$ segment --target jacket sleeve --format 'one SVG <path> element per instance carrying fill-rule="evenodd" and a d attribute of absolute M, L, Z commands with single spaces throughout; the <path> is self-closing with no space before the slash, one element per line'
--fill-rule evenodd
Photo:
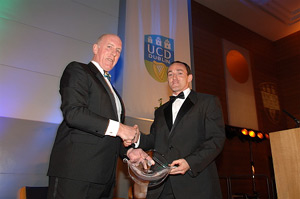
<path fill-rule="evenodd" d="M 77 129 L 85 132 L 94 134 L 98 136 L 103 136 L 107 128 L 109 122 L 109 118 L 101 116 L 101 115 L 94 112 L 89 108 L 90 98 L 90 91 L 91 79 L 88 74 L 85 70 L 79 63 L 75 62 L 71 62 L 66 68 L 61 79 L 60 86 L 60 91 L 62 103 L 61 108 L 63 115 L 64 119 L 69 127 Z M 99 90 L 92 92 L 101 92 Z"/>

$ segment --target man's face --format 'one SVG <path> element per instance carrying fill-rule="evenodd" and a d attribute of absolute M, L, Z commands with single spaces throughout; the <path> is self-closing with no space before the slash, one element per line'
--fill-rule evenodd
<path fill-rule="evenodd" d="M 98 43 L 93 45 L 94 58 L 92 59 L 95 61 L 106 71 L 110 71 L 115 65 L 119 59 L 122 48 L 122 43 L 119 37 L 115 35 L 105 35 Z"/>
<path fill-rule="evenodd" d="M 168 82 L 169 86 L 175 95 L 176 95 L 183 91 L 189 87 L 189 83 L 192 81 L 192 77 L 191 73 L 189 76 L 187 73 L 187 71 L 184 65 L 180 63 L 175 63 L 171 65 L 168 70 Z"/>

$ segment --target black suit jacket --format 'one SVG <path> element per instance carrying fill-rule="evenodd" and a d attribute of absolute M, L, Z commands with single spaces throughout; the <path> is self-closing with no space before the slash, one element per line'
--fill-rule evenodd
<path fill-rule="evenodd" d="M 62 76 L 60 84 L 60 92 L 62 101 L 61 108 L 64 119 L 58 129 L 56 137 L 51 154 L 48 173 L 49 176 L 53 176 L 98 183 L 106 183 L 114 178 L 118 158 L 120 151 L 125 150 L 119 137 L 104 136 L 110 119 L 118 121 L 118 117 L 114 97 L 103 76 L 92 62 L 87 65 L 76 62 L 71 62 L 66 68 Z M 122 110 L 125 110 L 120 97 L 122 105 Z M 124 118 L 124 114 L 122 114 L 122 121 Z"/>
<path fill-rule="evenodd" d="M 163 105 L 155 111 L 155 118 L 149 135 L 141 135 L 140 147 L 146 150 L 154 148 L 157 151 L 164 155 L 169 163 L 177 159 L 184 158 L 190 166 L 191 170 L 182 175 L 169 175 L 174 195 L 178 199 L 194 198 L 213 199 L 218 199 L 222 198 L 217 170 L 215 163 L 216 158 L 222 150 L 225 139 L 225 131 L 221 107 L 218 98 L 214 96 L 205 94 L 197 93 L 192 90 L 179 111 L 173 126 L 171 116 L 171 106 L 169 102 Z M 163 183 L 160 187 L 149 188 L 147 198 L 158 198 L 163 188 Z"/>

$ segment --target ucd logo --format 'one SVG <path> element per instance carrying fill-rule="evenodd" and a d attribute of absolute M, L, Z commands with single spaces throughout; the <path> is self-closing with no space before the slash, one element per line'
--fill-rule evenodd
<path fill-rule="evenodd" d="M 163 82 L 167 81 L 167 70 L 169 66 L 174 60 L 174 40 L 160 35 L 145 35 L 144 38 L 144 59 L 145 65 L 149 74 L 156 80 L 159 82 Z"/>

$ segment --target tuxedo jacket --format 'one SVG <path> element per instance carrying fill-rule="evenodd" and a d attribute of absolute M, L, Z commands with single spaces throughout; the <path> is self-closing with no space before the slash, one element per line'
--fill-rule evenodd
<path fill-rule="evenodd" d="M 60 84 L 60 93 L 62 102 L 61 107 L 63 116 L 63 120 L 58 129 L 51 154 L 48 172 L 48 176 L 52 176 L 104 184 L 111 180 L 115 177 L 115 172 L 117 163 L 117 159 L 120 153 L 124 148 L 121 139 L 118 137 L 105 136 L 105 132 L 108 126 L 109 118 L 118 122 L 118 118 L 115 100 L 113 95 L 103 76 L 93 63 L 85 64 L 75 62 L 71 62 L 66 68 L 63 73 Z M 124 107 L 120 97 L 119 96 L 122 106 L 123 111 Z M 122 121 L 125 115 L 122 113 Z"/>
<path fill-rule="evenodd" d="M 223 120 L 222 111 L 218 98 L 212 95 L 197 93 L 193 89 L 187 97 L 179 111 L 173 126 L 172 123 L 172 106 L 169 101 L 155 111 L 155 117 L 149 135 L 141 134 L 140 147 L 145 150 L 154 149 L 165 157 L 169 164 L 178 159 L 184 158 L 190 166 L 190 170 L 183 175 L 169 175 L 174 195 L 178 199 L 191 199 L 195 198 L 212 199 L 218 199 L 222 198 L 217 170 L 215 160 L 220 153 L 223 147 L 225 139 L 225 129 Z M 148 188 L 147 198 L 158 198 L 163 189 L 164 183 L 156 187 L 152 187 Z"/>

